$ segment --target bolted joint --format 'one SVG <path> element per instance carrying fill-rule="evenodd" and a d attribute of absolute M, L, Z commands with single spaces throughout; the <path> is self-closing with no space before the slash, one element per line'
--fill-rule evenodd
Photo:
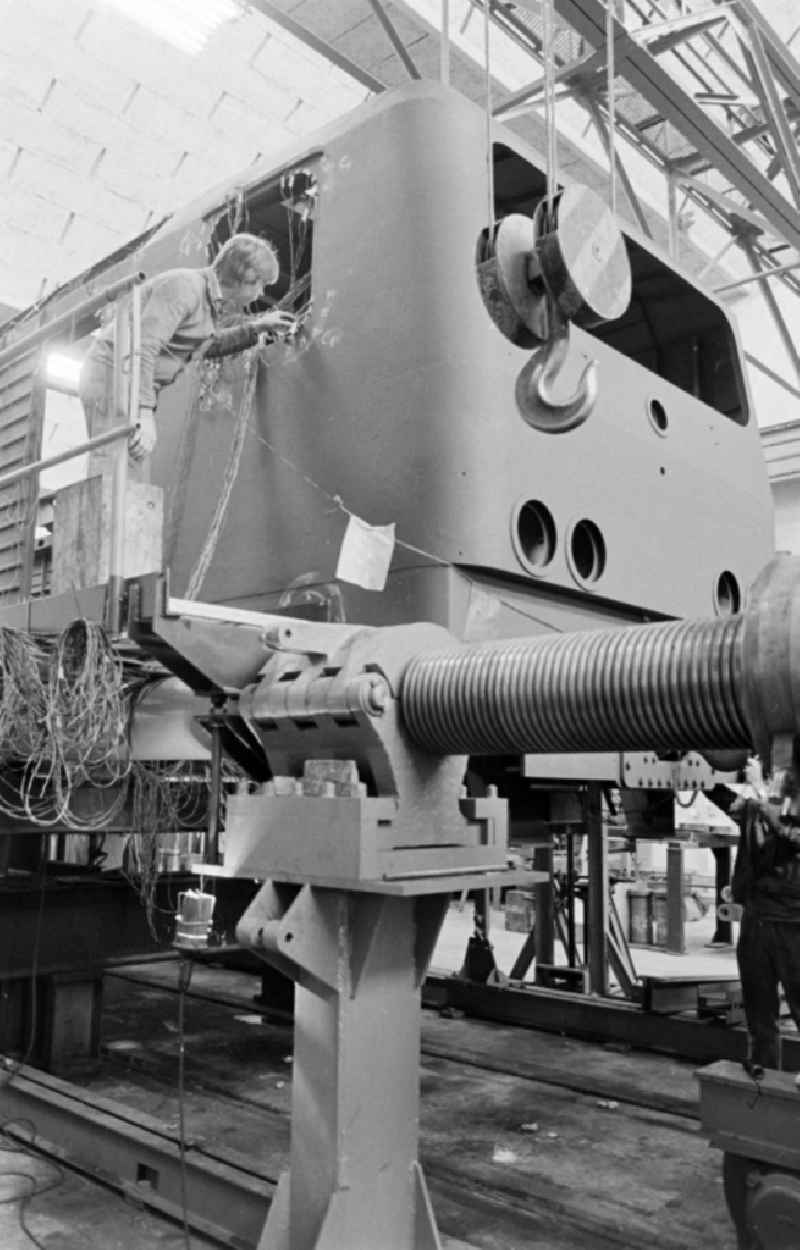
<path fill-rule="evenodd" d="M 389 685 L 385 678 L 379 677 L 373 677 L 370 682 L 367 694 L 367 710 L 370 715 L 382 715 L 388 707 L 391 699 L 391 693 Z"/>

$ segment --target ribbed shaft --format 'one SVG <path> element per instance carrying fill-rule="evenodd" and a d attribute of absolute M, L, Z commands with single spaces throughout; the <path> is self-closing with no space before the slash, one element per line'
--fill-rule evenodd
<path fill-rule="evenodd" d="M 403 717 L 410 736 L 420 747 L 435 753 L 496 754 L 513 753 L 746 747 L 751 740 L 742 709 L 741 615 L 712 620 L 690 621 L 494 642 L 422 656 L 410 662 L 405 671 L 400 694 Z"/>

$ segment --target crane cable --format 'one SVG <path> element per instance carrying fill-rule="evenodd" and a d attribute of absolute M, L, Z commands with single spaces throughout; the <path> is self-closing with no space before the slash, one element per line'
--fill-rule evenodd
<path fill-rule="evenodd" d="M 616 217 L 617 207 L 616 166 L 616 140 L 615 61 L 615 0 L 606 0 L 606 38 L 607 60 L 607 105 L 608 127 L 609 189 L 609 202 L 612 214 Z"/>
<path fill-rule="evenodd" d="M 494 192 L 494 163 L 492 125 L 493 116 L 491 75 L 490 40 L 491 0 L 483 0 L 483 20 L 485 87 L 486 153 L 487 175 L 487 256 L 492 255 L 495 217 Z"/>
<path fill-rule="evenodd" d="M 543 18 L 542 49 L 544 76 L 544 107 L 546 140 L 547 186 L 546 196 L 547 212 L 547 231 L 553 229 L 553 216 L 554 202 L 558 185 L 558 157 L 555 106 L 555 25 L 553 0 L 543 0 L 542 11 Z"/>

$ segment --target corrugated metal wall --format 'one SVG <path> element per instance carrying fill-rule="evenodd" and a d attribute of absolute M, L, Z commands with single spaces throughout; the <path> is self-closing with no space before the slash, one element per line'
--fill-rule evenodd
<path fill-rule="evenodd" d="M 40 370 L 41 354 L 38 348 L 6 365 L 0 372 L 0 476 L 38 458 L 41 446 L 45 391 Z M 30 594 L 34 544 L 34 532 L 38 493 L 38 476 L 0 487 L 0 603 L 19 602 Z"/>

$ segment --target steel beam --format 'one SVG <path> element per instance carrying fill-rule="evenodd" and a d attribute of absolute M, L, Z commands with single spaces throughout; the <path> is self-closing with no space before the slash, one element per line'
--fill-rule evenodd
<path fill-rule="evenodd" d="M 743 1028 L 720 1028 L 717 1024 L 680 1014 L 668 1015 L 646 1012 L 637 1004 L 621 1000 L 529 987 L 482 985 L 455 976 L 428 973 L 423 994 L 423 1005 L 440 1009 L 450 1007 L 482 1019 L 536 1029 L 591 1041 L 626 1043 L 633 1048 L 673 1054 L 696 1063 L 707 1063 L 723 1058 L 743 1063 L 747 1055 L 747 1034 Z M 783 1064 L 787 1070 L 800 1070 L 800 1036 L 785 1034 L 782 1039 Z"/>
<path fill-rule="evenodd" d="M 248 6 L 260 12 L 312 50 L 371 91 L 381 93 L 386 90 L 386 85 L 340 51 L 327 41 L 316 35 L 304 25 L 283 11 L 279 5 L 269 0 L 247 0 Z"/>
<path fill-rule="evenodd" d="M 785 174 L 796 204 L 800 205 L 800 158 L 797 151 L 797 142 L 790 125 L 783 103 L 772 74 L 771 65 L 758 27 L 754 24 L 749 27 L 750 45 L 749 50 L 742 42 L 742 51 L 751 72 L 753 83 L 765 115 L 770 124 L 770 130 L 780 164 Z"/>
<path fill-rule="evenodd" d="M 534 899 L 534 915 L 535 957 L 537 966 L 554 963 L 555 937 L 555 907 L 553 877 L 553 839 L 551 833 L 548 846 L 534 848 L 533 856 L 533 867 L 546 875 L 546 879 L 533 886 Z"/>
<path fill-rule="evenodd" d="M 44 343 L 65 332 L 72 338 L 77 321 L 94 316 L 100 309 L 126 294 L 132 287 L 145 281 L 145 273 L 135 272 L 92 294 L 78 304 L 51 320 L 42 322 L 23 337 L 9 340 L 8 345 L 0 349 L 0 369 Z M 25 329 L 25 321 L 10 327 L 10 333 Z"/>
<path fill-rule="evenodd" d="M 770 224 L 764 216 L 743 205 L 738 204 L 725 192 L 712 187 L 693 175 L 680 173 L 678 166 L 673 176 L 680 185 L 688 187 L 697 192 L 730 217 L 737 217 L 753 226 L 756 231 L 767 232 L 771 229 Z"/>
<path fill-rule="evenodd" d="M 747 1159 L 757 1160 L 777 1168 L 800 1172 L 800 1101 L 793 1078 L 785 1072 L 768 1072 L 756 1086 L 751 1076 L 729 1063 L 720 1061 L 697 1074 L 700 1084 L 700 1105 L 702 1125 L 713 1145 L 722 1150 Z M 785 1219 L 786 1232 L 797 1227 L 793 1220 Z M 777 1247 L 780 1243 L 771 1239 L 759 1244 Z M 796 1237 L 792 1236 L 784 1245 L 796 1244 Z"/>
<path fill-rule="evenodd" d="M 771 268 L 765 268 L 758 273 L 726 283 L 719 287 L 715 288 L 715 293 L 720 294 L 755 282 L 764 281 L 784 274 L 800 267 L 800 259 L 787 264 Z"/>
<path fill-rule="evenodd" d="M 177 1221 L 182 1215 L 182 1178 L 181 1151 L 175 1134 L 154 1118 L 30 1068 L 12 1066 L 9 1080 L 0 1066 L 0 1101 L 7 1134 L 84 1171 Z M 258 1163 L 227 1150 L 219 1151 L 200 1143 L 188 1142 L 185 1151 L 185 1180 L 188 1218 L 194 1230 L 231 1246 L 256 1246 L 276 1182 L 264 1174 Z M 35 1125 L 35 1137 L 32 1143 L 28 1126 Z"/>
<path fill-rule="evenodd" d="M 663 117 L 668 120 L 710 165 L 720 171 L 754 208 L 764 216 L 775 233 L 795 247 L 800 248 L 800 222 L 795 207 L 768 181 L 743 150 L 712 121 L 696 101 L 678 86 L 668 70 L 615 19 L 615 57 L 617 72 Z M 559 17 L 598 50 L 605 48 L 606 6 L 603 0 L 554 0 Z M 532 0 L 517 0 L 521 7 L 538 15 L 538 5 Z"/>
<path fill-rule="evenodd" d="M 762 286 L 762 293 L 767 304 L 788 356 L 792 363 L 798 379 L 800 380 L 800 355 L 793 336 L 788 327 L 775 294 L 769 282 L 764 282 Z M 764 273 L 763 266 L 756 250 L 751 241 L 743 238 L 742 246 L 755 273 Z"/>
<path fill-rule="evenodd" d="M 685 934 L 683 916 L 683 866 L 684 848 L 680 842 L 670 842 L 667 851 L 667 922 L 666 949 L 674 954 L 683 954 L 685 950 Z"/>
<path fill-rule="evenodd" d="M 789 92 L 793 96 L 796 107 L 800 110 L 800 70 L 796 59 L 788 50 L 788 44 L 783 41 L 764 16 L 759 5 L 752 0 L 734 0 L 734 9 L 751 29 L 755 28 L 760 32 L 767 56 L 777 77 L 783 82 Z"/>
<path fill-rule="evenodd" d="M 604 52 L 595 52 L 560 67 L 555 71 L 554 78 L 555 84 L 564 83 L 571 85 L 579 83 L 585 84 L 587 78 L 593 77 L 601 73 L 605 62 Z M 541 76 L 505 98 L 493 111 L 493 115 L 498 119 L 507 117 L 512 111 L 525 106 L 533 106 L 544 93 L 545 78 Z"/>
<path fill-rule="evenodd" d="M 397 56 L 412 79 L 418 80 L 422 77 L 417 67 L 407 50 L 397 30 L 380 0 L 367 0 L 387 36 Z"/>
<path fill-rule="evenodd" d="M 727 19 L 727 12 L 711 7 L 682 15 L 676 18 L 668 18 L 656 23 L 650 23 L 631 32 L 634 39 L 657 55 L 673 48 L 699 34 L 706 32 Z"/>
<path fill-rule="evenodd" d="M 777 384 L 787 391 L 787 393 L 796 399 L 800 399 L 800 389 L 789 384 L 785 378 L 772 369 L 764 362 L 750 353 L 745 353 L 745 358 L 747 362 Z"/>
<path fill-rule="evenodd" d="M 34 880 L 22 882 L 19 877 L 6 878 L 0 889 L 0 980 L 29 976 L 32 969 L 32 951 L 38 950 L 36 972 L 41 975 L 59 971 L 99 971 L 107 959 L 136 954 L 143 956 L 156 945 L 147 928 L 145 914 L 138 897 L 128 882 L 97 875 L 71 880 L 47 880 L 43 888 Z M 165 880 L 157 902 L 166 906 L 170 889 Z M 40 924 L 40 907 L 46 921 Z M 38 828 L 31 837 L 42 835 Z"/>
<path fill-rule="evenodd" d="M 608 839 L 602 816 L 602 787 L 595 782 L 587 787 L 584 797 L 584 815 L 586 827 L 588 867 L 588 895 L 586 903 L 587 914 L 584 919 L 588 936 L 587 961 L 591 994 L 606 996 L 609 991 L 608 942 L 609 916 Z"/>

